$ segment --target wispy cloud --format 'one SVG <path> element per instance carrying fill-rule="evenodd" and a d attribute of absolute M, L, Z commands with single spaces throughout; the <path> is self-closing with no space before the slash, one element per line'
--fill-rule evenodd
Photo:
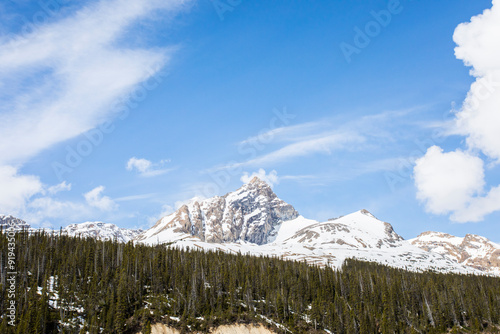
<path fill-rule="evenodd" d="M 329 154 L 334 150 L 344 149 L 348 145 L 360 144 L 366 141 L 364 137 L 358 134 L 352 133 L 335 133 L 333 134 L 328 134 L 315 138 L 302 140 L 285 146 L 272 152 L 248 161 L 241 164 L 244 166 L 262 166 L 272 164 L 272 163 L 283 162 L 294 158 L 308 156 L 316 153 Z"/>
<path fill-rule="evenodd" d="M 70 191 L 71 189 L 71 184 L 66 183 L 66 181 L 64 181 L 56 185 L 52 186 L 47 189 L 47 191 L 50 195 L 54 195 L 62 191 Z"/>
<path fill-rule="evenodd" d="M 308 122 L 301 124 L 288 126 L 284 126 L 260 133 L 258 135 L 252 136 L 238 143 L 238 145 L 242 145 L 271 142 L 281 142 L 294 140 L 298 136 L 302 136 L 306 133 L 309 133 L 317 131 L 322 128 L 324 128 L 327 123 L 323 122 Z"/>
<path fill-rule="evenodd" d="M 329 119 L 277 128 L 246 139 L 238 143 L 240 152 L 252 152 L 254 156 L 247 160 L 225 164 L 208 169 L 207 173 L 230 169 L 238 169 L 250 167 L 259 167 L 273 166 L 277 164 L 292 161 L 298 158 L 313 156 L 319 154 L 328 155 L 335 151 L 352 150 L 360 151 L 372 146 L 376 141 L 379 146 L 386 141 L 394 141 L 394 136 L 385 128 L 389 124 L 413 111 L 411 108 L 407 110 L 390 111 L 366 116 L 350 121 L 339 124 L 333 120 Z M 270 152 L 268 146 L 273 148 Z M 282 147 L 276 148 L 277 144 Z"/>
<path fill-rule="evenodd" d="M 56 143 L 74 137 L 91 129 L 112 115 L 114 102 L 131 91 L 138 84 L 157 74 L 167 62 L 172 53 L 172 49 L 132 49 L 120 45 L 119 40 L 138 19 L 148 18 L 157 9 L 175 9 L 184 2 L 180 0 L 166 1 L 149 0 L 145 1 L 115 0 L 101 1 L 84 8 L 72 16 L 44 26 L 25 36 L 20 36 L 0 43 L 0 102 L 0 132 L 10 141 L 0 141 L 0 156 L 3 163 L 21 162 Z"/>
<path fill-rule="evenodd" d="M 49 23 L 37 26 L 27 34 L 19 35 L 0 36 L 0 132 L 5 139 L 0 142 L 0 210 L 15 213 L 29 209 L 29 200 L 45 193 L 46 188 L 50 196 L 62 190 L 70 190 L 66 183 L 54 186 L 44 186 L 36 175 L 19 175 L 19 169 L 29 159 L 55 144 L 77 136 L 116 116 L 115 106 L 138 86 L 160 73 L 175 51 L 176 47 L 134 47 L 128 42 L 135 32 L 134 25 L 154 18 L 160 9 L 163 13 L 181 10 L 188 0 L 145 0 L 141 1 L 123 0 L 92 1 L 76 12 L 64 17 L 61 11 Z M 58 207 L 62 206 L 41 196 L 38 201 L 38 206 L 52 203 Z M 104 197 L 93 204 L 104 205 Z"/>
<path fill-rule="evenodd" d="M 148 199 L 152 198 L 157 194 L 155 193 L 147 193 L 149 194 L 144 194 L 125 196 L 113 199 L 116 202 L 132 201 Z"/>
<path fill-rule="evenodd" d="M 173 170 L 172 168 L 169 169 L 165 168 L 161 168 L 164 164 L 169 162 L 169 160 L 162 160 L 158 163 L 154 163 L 146 159 L 140 159 L 133 157 L 128 160 L 125 168 L 129 171 L 137 171 L 141 176 L 146 177 L 152 177 L 164 174 L 169 172 Z"/>

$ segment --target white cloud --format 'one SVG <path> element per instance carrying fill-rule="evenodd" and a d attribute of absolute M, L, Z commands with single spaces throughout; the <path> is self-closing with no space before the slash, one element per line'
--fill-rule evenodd
<path fill-rule="evenodd" d="M 145 159 L 138 159 L 134 157 L 133 157 L 128 160 L 126 168 L 127 170 L 131 171 L 135 169 L 141 173 L 145 173 L 149 171 L 150 170 L 152 166 L 152 162 Z"/>
<path fill-rule="evenodd" d="M 140 200 L 149 199 L 155 196 L 157 194 L 153 193 L 146 193 L 148 194 L 144 194 L 125 196 L 117 198 L 114 199 L 115 202 L 132 201 L 135 201 Z"/>
<path fill-rule="evenodd" d="M 35 225 L 51 225 L 53 219 L 64 219 L 64 223 L 77 223 L 83 221 L 102 219 L 103 212 L 110 212 L 117 209 L 118 207 L 114 200 L 107 196 L 103 196 L 104 186 L 99 186 L 86 193 L 82 194 L 85 201 L 58 200 L 50 196 L 51 195 L 33 198 L 26 206 L 25 210 L 22 215 L 24 219 Z M 112 212 L 114 219 L 116 216 L 116 212 Z M 54 186 L 61 188 L 61 184 Z"/>
<path fill-rule="evenodd" d="M 88 131 L 113 115 L 113 105 L 141 83 L 157 74 L 168 61 L 173 49 L 134 49 L 121 46 L 119 42 L 124 35 L 133 33 L 131 26 L 141 19 L 148 19 L 159 9 L 174 10 L 187 1 L 177 0 L 166 1 L 154 0 L 137 1 L 125 0 L 102 1 L 87 6 L 71 16 L 38 28 L 29 34 L 8 40 L 0 40 L 0 131 L 9 141 L 0 141 L 0 156 L 4 163 L 21 163 L 50 146 Z"/>
<path fill-rule="evenodd" d="M 151 177 L 161 175 L 167 173 L 173 169 L 162 169 L 161 166 L 170 161 L 167 160 L 162 160 L 158 163 L 153 163 L 146 159 L 140 159 L 133 157 L 128 160 L 125 168 L 129 171 L 135 170 L 139 172 L 141 176 L 146 177 Z"/>
<path fill-rule="evenodd" d="M 64 181 L 59 184 L 49 187 L 47 191 L 51 195 L 57 194 L 58 192 L 65 191 L 70 191 L 71 189 L 71 184 L 66 183 L 66 181 Z"/>
<path fill-rule="evenodd" d="M 426 203 L 426 209 L 430 212 L 438 214 L 451 214 L 449 219 L 459 222 L 475 222 L 483 220 L 486 215 L 500 210 L 500 186 L 493 187 L 485 194 L 485 186 L 484 163 L 477 153 L 480 151 L 498 164 L 500 160 L 500 46 L 500 0 L 493 0 L 493 8 L 485 10 L 481 15 L 473 17 L 470 22 L 461 24 L 456 28 L 453 38 L 456 43 L 455 54 L 457 58 L 463 60 L 465 65 L 473 67 L 470 72 L 476 79 L 469 91 L 460 111 L 456 115 L 455 129 L 450 132 L 465 136 L 469 152 L 463 152 L 459 149 L 445 154 L 439 147 L 431 147 L 425 156 L 418 161 L 414 169 L 415 182 L 418 198 Z"/>
<path fill-rule="evenodd" d="M 20 166 L 32 157 L 53 145 L 79 135 L 116 116 L 118 111 L 114 108 L 119 102 L 137 89 L 149 90 L 161 81 L 160 71 L 168 62 L 176 48 L 158 48 L 134 47 L 130 44 L 124 46 L 122 41 L 134 40 L 134 25 L 153 18 L 161 9 L 163 14 L 181 9 L 188 0 L 146 0 L 142 1 L 122 0 L 90 1 L 75 13 L 65 17 L 63 11 L 54 14 L 49 23 L 35 26 L 31 31 L 23 35 L 0 36 L 0 132 L 5 140 L 0 141 L 0 210 L 13 214 L 33 215 L 34 220 L 57 216 L 57 211 L 69 216 L 69 212 L 80 212 L 83 216 L 88 210 L 88 205 L 54 200 L 51 196 L 32 199 L 36 194 L 53 195 L 60 191 L 70 190 L 71 185 L 64 183 L 46 188 L 36 176 L 18 174 L 18 169 L 9 165 Z M 101 196 L 99 190 L 94 190 L 86 194 L 88 204 L 106 211 L 115 206 L 109 197 Z"/>
<path fill-rule="evenodd" d="M 247 183 L 251 181 L 254 177 L 257 177 L 263 181 L 264 181 L 269 184 L 269 186 L 273 187 L 274 185 L 279 183 L 279 180 L 278 175 L 276 170 L 272 170 L 271 172 L 267 173 L 264 169 L 260 168 L 258 172 L 254 172 L 251 174 L 247 173 L 249 172 L 244 172 L 240 179 L 243 183 Z"/>
<path fill-rule="evenodd" d="M 457 124 L 458 132 L 467 137 L 467 145 L 473 149 L 478 149 L 491 158 L 500 161 L 500 45 L 500 0 L 494 0 L 492 8 L 484 11 L 482 15 L 472 17 L 471 22 L 461 24 L 456 28 L 453 38 L 457 45 L 455 52 L 456 57 L 464 61 L 465 65 L 472 67 L 471 74 L 476 78 L 465 100 L 462 108 L 457 115 Z"/>
<path fill-rule="evenodd" d="M 280 142 L 294 140 L 298 137 L 302 137 L 305 133 L 316 132 L 322 128 L 327 127 L 327 122 L 306 122 L 308 123 L 296 124 L 298 125 L 285 126 L 263 131 L 256 136 L 252 136 L 238 143 L 240 146 L 247 145 L 251 145 L 255 146 L 262 145 L 266 144 L 270 142 Z"/>
<path fill-rule="evenodd" d="M 82 203 L 77 203 L 69 201 L 60 201 L 50 197 L 40 197 L 31 201 L 27 206 L 27 211 L 23 217 L 31 224 L 50 224 L 50 220 L 63 218 L 67 223 L 76 222 L 87 219 L 93 210 Z"/>
<path fill-rule="evenodd" d="M 11 214 L 17 214 L 23 210 L 27 202 L 33 196 L 43 191 L 43 186 L 38 177 L 31 175 L 19 175 L 17 169 L 11 166 L 0 166 L 0 213 Z"/>
<path fill-rule="evenodd" d="M 444 153 L 442 149 L 436 146 L 432 146 L 424 156 L 416 161 L 414 172 L 415 184 L 417 188 L 417 198 L 425 203 L 427 211 L 436 214 L 445 214 L 459 210 L 465 207 L 472 199 L 475 195 L 480 194 L 484 187 L 484 168 L 482 160 L 465 152 L 459 151 Z"/>
<path fill-rule="evenodd" d="M 116 209 L 117 205 L 110 197 L 101 195 L 104 191 L 104 186 L 99 186 L 84 194 L 84 197 L 88 205 L 99 209 L 103 211 L 111 211 Z"/>
<path fill-rule="evenodd" d="M 376 146 L 385 148 L 384 143 L 393 141 L 393 131 L 387 130 L 396 124 L 395 119 L 400 119 L 421 107 L 403 110 L 389 111 L 364 116 L 351 121 L 343 122 L 337 119 L 324 119 L 320 121 L 310 122 L 267 130 L 255 136 L 251 136 L 238 143 L 238 154 L 249 159 L 235 162 L 231 162 L 205 170 L 208 174 L 224 170 L 240 170 L 246 167 L 255 167 L 260 168 L 268 166 L 272 167 L 276 164 L 299 158 L 317 155 L 328 155 L 336 151 L 365 150 L 370 147 Z M 275 147 L 279 144 L 279 148 Z"/>
<path fill-rule="evenodd" d="M 361 135 L 353 133 L 335 133 L 331 134 L 326 134 L 317 138 L 307 139 L 287 145 L 277 150 L 246 162 L 244 165 L 249 166 L 254 166 L 267 165 L 273 163 L 282 162 L 294 158 L 308 156 L 317 153 L 329 154 L 334 150 L 342 149 L 351 144 L 361 143 L 365 140 Z"/>
<path fill-rule="evenodd" d="M 318 154 L 330 154 L 334 151 L 354 147 L 365 142 L 366 138 L 358 133 L 345 131 L 339 131 L 334 133 L 330 132 L 312 136 L 307 136 L 303 138 L 295 138 L 295 142 L 286 145 L 281 148 L 275 150 L 248 160 L 243 162 L 234 162 L 224 165 L 215 167 L 207 170 L 207 172 L 213 172 L 230 169 L 236 170 L 246 167 L 255 167 L 266 166 L 274 164 L 281 163 L 297 158 Z M 257 154 L 256 148 L 250 148 L 249 153 Z"/>
<path fill-rule="evenodd" d="M 500 185 L 491 189 L 485 196 L 473 198 L 467 206 L 458 210 L 451 215 L 451 220 L 458 222 L 478 222 L 483 220 L 485 216 L 494 212 L 500 210 Z"/>

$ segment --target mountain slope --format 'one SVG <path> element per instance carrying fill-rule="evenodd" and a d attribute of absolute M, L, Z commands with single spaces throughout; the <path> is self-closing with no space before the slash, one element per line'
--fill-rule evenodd
<path fill-rule="evenodd" d="M 3 231 L 12 227 L 13 229 L 17 231 L 30 229 L 30 225 L 24 221 L 11 215 L 0 215 L 0 227 Z"/>
<path fill-rule="evenodd" d="M 327 265 L 339 268 L 349 257 L 416 271 L 431 270 L 443 272 L 472 273 L 485 273 L 484 268 L 471 266 L 439 253 L 420 248 L 405 240 L 395 232 L 391 225 L 379 220 L 366 210 L 361 210 L 351 214 L 324 222 L 320 222 L 299 216 L 292 206 L 280 200 L 264 182 L 256 178 L 234 192 L 221 197 L 216 197 L 202 201 L 195 200 L 179 209 L 174 213 L 159 220 L 156 225 L 136 238 L 137 243 L 156 244 L 168 243 L 180 247 L 199 248 L 209 250 L 220 250 L 232 253 L 242 253 L 260 256 L 272 256 L 293 260 L 306 261 L 312 264 Z"/>
<path fill-rule="evenodd" d="M 467 233 L 463 238 L 444 233 L 428 231 L 421 234 L 417 237 L 408 241 L 412 244 L 427 251 L 440 254 L 447 258 L 462 264 L 478 269 L 482 271 L 500 275 L 500 245 L 495 243 L 484 237 Z"/>
<path fill-rule="evenodd" d="M 172 233 L 188 234 L 210 243 L 219 243 L 243 241 L 259 244 L 265 244 L 274 240 L 276 233 L 282 222 L 299 217 L 297 211 L 290 205 L 278 198 L 269 185 L 257 178 L 255 178 L 234 192 L 229 193 L 222 197 L 218 196 L 202 201 L 195 200 L 188 204 L 181 207 L 174 213 L 161 219 L 149 230 L 137 238 L 138 241 L 149 243 L 158 239 L 162 240 Z"/>
<path fill-rule="evenodd" d="M 96 238 L 102 240 L 116 240 L 119 242 L 127 242 L 137 237 L 137 236 L 144 231 L 139 229 L 139 230 L 120 228 L 114 224 L 99 222 L 86 222 L 78 224 L 71 224 L 64 228 L 62 232 L 70 236 L 78 236 L 86 238 L 89 237 Z"/>

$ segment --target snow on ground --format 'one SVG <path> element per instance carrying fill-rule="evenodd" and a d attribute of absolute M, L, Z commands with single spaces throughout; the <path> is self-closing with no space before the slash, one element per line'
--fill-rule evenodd
<path fill-rule="evenodd" d="M 175 233 L 169 228 L 149 239 L 145 239 L 144 243 L 152 245 L 166 243 L 172 243 L 173 247 L 190 248 L 196 248 L 213 251 L 219 250 L 230 253 L 237 253 L 259 256 L 270 256 L 290 260 L 305 261 L 311 264 L 340 268 L 346 259 L 352 258 L 385 264 L 393 267 L 417 271 L 435 270 L 433 271 L 473 274 L 484 274 L 481 271 L 458 263 L 439 254 L 426 251 L 413 245 L 396 234 L 390 225 L 378 220 L 366 211 L 362 210 L 331 221 L 321 223 L 300 216 L 295 219 L 282 223 L 273 242 L 268 244 L 260 245 L 241 241 L 236 243 L 208 243 L 184 233 Z"/>

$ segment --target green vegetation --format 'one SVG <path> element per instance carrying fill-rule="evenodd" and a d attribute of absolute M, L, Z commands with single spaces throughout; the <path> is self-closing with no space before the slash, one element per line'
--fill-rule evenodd
<path fill-rule="evenodd" d="M 427 333 L 494 331 L 500 320 L 500 278 L 431 273 L 414 273 L 370 263 L 348 260 L 340 272 L 303 263 L 266 258 L 193 250 L 182 250 L 161 246 L 153 247 L 55 235 L 18 233 L 16 244 L 17 294 L 16 298 L 17 316 L 15 328 L 7 325 L 8 318 L 3 317 L 0 327 L 1 333 L 134 333 L 143 328 L 148 331 L 152 323 L 163 322 L 187 332 L 191 329 L 205 331 L 209 328 L 222 324 L 240 322 L 265 322 L 264 317 L 283 325 L 293 333 L 322 332 L 327 329 L 335 333 Z M 6 283 L 7 237 L 0 234 L 0 288 L 1 292 L 0 311 L 4 316 L 8 303 Z M 285 329 L 275 328 L 276 332 L 283 333 Z"/>

